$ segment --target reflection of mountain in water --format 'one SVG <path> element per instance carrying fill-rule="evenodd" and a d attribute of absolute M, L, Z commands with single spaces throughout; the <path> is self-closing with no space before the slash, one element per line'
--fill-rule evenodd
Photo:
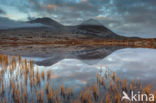
<path fill-rule="evenodd" d="M 85 51 L 80 51 L 80 53 L 81 54 L 77 55 L 77 58 L 88 64 L 94 64 L 98 62 L 102 59 L 109 55 L 115 51 L 119 49 L 120 49 L 124 48 L 120 46 L 121 47 L 117 46 L 104 46 L 106 47 L 102 47 L 89 50 Z"/>
<path fill-rule="evenodd" d="M 8 46 L 0 47 L 0 53 L 10 55 L 19 55 L 29 57 L 40 57 L 45 59 L 41 61 L 35 61 L 35 62 L 37 65 L 48 66 L 52 65 L 58 62 L 63 59 L 69 59 L 67 58 L 74 59 L 79 59 L 89 64 L 94 64 L 92 63 L 90 63 L 87 61 L 96 60 L 94 63 L 95 64 L 98 60 L 102 59 L 107 56 L 109 55 L 116 50 L 123 48 L 123 47 L 112 46 L 108 46 L 102 47 L 104 46 L 99 46 L 93 47 L 95 46 L 90 47 L 82 46 L 63 46 L 45 45 L 30 45 L 26 46 L 18 46 L 12 47 L 14 46 Z"/>
<path fill-rule="evenodd" d="M 73 59 L 71 58 L 78 59 L 79 59 L 83 61 L 88 64 L 94 64 L 92 63 L 93 62 L 89 63 L 90 60 L 95 60 L 95 58 L 97 63 L 98 61 L 98 60 L 102 59 L 107 56 L 111 54 L 114 51 L 118 49 L 120 49 L 123 47 L 98 47 L 100 48 L 95 48 L 87 50 L 84 50 L 72 51 L 68 53 L 67 51 L 66 53 L 60 52 L 55 53 L 48 58 L 48 59 L 41 61 L 35 63 L 39 65 L 49 66 L 54 64 L 58 62 L 63 59 L 69 59 L 67 58 Z M 95 62 L 94 63 L 95 65 Z"/>
<path fill-rule="evenodd" d="M 123 47 L 107 46 L 108 47 L 103 47 L 95 48 L 87 49 L 87 46 L 85 51 L 85 49 L 83 50 L 78 50 L 62 53 L 64 52 L 58 52 L 53 54 L 52 56 L 45 60 L 44 61 L 36 62 L 36 64 L 40 65 L 49 66 L 54 64 L 63 59 L 71 58 L 78 59 L 82 60 L 83 61 L 88 64 L 92 64 L 93 64 L 92 62 L 90 63 L 88 62 L 91 60 L 95 60 L 96 58 L 96 62 L 94 62 L 94 64 L 97 62 L 98 62 L 98 60 L 102 59 L 107 56 L 111 54 L 113 52 L 119 49 L 123 48 Z"/>

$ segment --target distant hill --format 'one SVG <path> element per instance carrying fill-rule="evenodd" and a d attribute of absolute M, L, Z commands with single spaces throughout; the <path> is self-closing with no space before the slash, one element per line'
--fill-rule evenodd
<path fill-rule="evenodd" d="M 63 25 L 50 18 L 45 17 L 43 18 L 38 18 L 34 20 L 28 21 L 30 23 L 38 23 L 46 25 L 58 27 L 62 27 Z"/>
<path fill-rule="evenodd" d="M 77 27 L 78 31 L 77 29 L 78 32 L 76 33 L 82 33 L 83 34 L 95 36 L 99 37 L 103 37 L 107 39 L 108 38 L 109 39 L 113 38 L 111 39 L 121 39 L 126 38 L 126 37 L 118 35 L 110 30 L 99 22 L 99 21 L 93 19 L 89 19 L 89 20 L 83 22 L 79 25 Z"/>
<path fill-rule="evenodd" d="M 22 32 L 22 34 L 27 36 L 28 35 L 32 35 L 33 33 L 33 36 L 42 34 L 44 38 L 45 34 L 47 36 L 45 37 L 50 37 L 54 35 L 54 36 L 57 35 L 64 37 L 64 36 L 73 37 L 77 38 L 78 36 L 85 37 L 91 37 L 109 39 L 124 39 L 129 37 L 127 37 L 121 36 L 113 32 L 98 21 L 93 19 L 90 19 L 83 22 L 79 25 L 73 26 L 65 26 L 50 18 L 45 17 L 43 18 L 37 18 L 33 20 L 27 22 L 27 24 L 31 24 L 32 25 L 37 24 L 37 25 L 41 24 L 43 26 L 30 27 L 32 26 L 22 27 L 16 28 L 16 30 L 12 29 L 4 30 L 5 31 L 1 30 L 0 32 L 2 32 L 3 34 L 4 31 L 9 34 L 12 32 L 16 35 L 21 34 Z"/>
<path fill-rule="evenodd" d="M 85 21 L 84 21 L 79 25 L 92 25 L 103 26 L 100 22 L 94 19 L 90 19 Z"/>

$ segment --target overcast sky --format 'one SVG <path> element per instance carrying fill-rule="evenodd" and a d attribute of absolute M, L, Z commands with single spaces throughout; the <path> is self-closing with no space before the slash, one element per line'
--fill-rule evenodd
<path fill-rule="evenodd" d="M 18 21 L 24 21 L 40 17 L 49 17 L 65 25 L 74 25 L 79 24 L 83 21 L 91 18 L 99 20 L 101 23 L 115 32 L 119 34 L 121 34 L 129 36 L 152 37 L 156 37 L 156 0 L 0 0 L 0 19 L 5 17 L 6 18 Z"/>

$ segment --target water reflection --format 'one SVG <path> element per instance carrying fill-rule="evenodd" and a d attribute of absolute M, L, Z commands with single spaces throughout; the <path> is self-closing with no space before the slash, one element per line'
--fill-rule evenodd
<path fill-rule="evenodd" d="M 82 60 L 87 63 L 91 64 L 95 64 L 99 58 L 100 60 L 111 54 L 113 52 L 119 49 L 125 48 L 121 46 L 71 46 L 49 45 L 35 45 L 17 46 L 11 46 L 7 45 L 9 46 L 0 46 L 0 53 L 3 54 L 11 55 L 16 56 L 20 55 L 24 57 L 31 57 L 31 59 L 33 59 L 37 65 L 44 66 L 50 66 L 64 59 L 78 59 Z M 93 60 L 97 59 L 96 60 L 96 61 Z M 92 60 L 93 62 L 90 61 Z"/>
<path fill-rule="evenodd" d="M 100 83 L 104 86 L 100 91 L 103 97 L 104 89 L 107 86 L 109 91 L 109 87 L 111 87 L 112 81 L 113 76 L 111 74 L 117 75 L 123 79 L 123 81 L 117 77 L 114 80 L 115 83 L 117 80 L 121 81 L 119 87 L 120 87 L 119 91 L 120 91 L 126 88 L 125 84 L 127 84 L 127 78 L 130 82 L 135 79 L 137 80 L 141 80 L 143 86 L 147 85 L 147 84 L 151 84 L 152 88 L 156 90 L 155 83 L 156 79 L 155 76 L 156 70 L 155 66 L 156 56 L 156 49 L 134 48 L 130 48 L 120 49 L 123 47 L 111 47 L 104 47 L 92 48 L 88 49 L 88 47 L 82 50 L 74 49 L 70 51 L 63 52 L 61 48 L 61 52 L 55 51 L 53 55 L 49 56 L 43 55 L 43 57 L 34 56 L 30 57 L 23 56 L 23 59 L 19 56 L 17 60 L 16 57 L 10 57 L 10 61 L 8 56 L 0 55 L 1 67 L 1 77 L 0 79 L 2 84 L 1 87 L 2 94 L 1 98 L 3 98 L 3 94 L 6 98 L 7 102 L 12 101 L 7 98 L 12 98 L 12 94 L 19 93 L 24 93 L 24 97 L 23 100 L 30 101 L 31 97 L 35 98 L 36 97 L 41 99 L 43 98 L 39 97 L 45 93 L 38 95 L 39 91 L 46 90 L 50 91 L 49 86 L 52 87 L 54 94 L 57 90 L 57 94 L 59 95 L 58 87 L 62 88 L 70 88 L 74 87 L 74 93 L 79 94 L 82 88 L 90 87 L 90 84 L 96 84 Z M 140 82 L 136 81 L 137 83 L 134 82 L 134 88 L 137 84 L 139 90 L 142 89 Z M 10 87 L 14 92 L 8 96 L 9 90 Z M 33 61 L 27 59 L 33 59 L 36 64 L 32 65 Z M 48 91 L 46 95 L 52 95 Z M 32 90 L 36 94 L 33 96 Z M 17 89 L 20 85 L 21 90 Z M 26 94 L 29 96 L 25 99 Z M 35 100 L 35 103 L 37 103 L 38 100 Z M 110 92 L 114 95 L 113 91 Z M 6 69 L 2 67 L 8 67 Z M 15 85 L 17 82 L 17 88 Z M 147 88 L 151 88 L 149 87 L 147 86 Z M 116 95 L 118 96 L 118 94 L 114 94 Z M 99 75 L 96 74 L 99 73 Z M 120 95 L 119 98 L 120 101 Z M 47 101 L 47 99 L 44 100 Z M 41 54 L 36 54 L 39 55 Z M 51 54 L 46 54 L 49 55 Z M 99 77 L 100 74 L 100 79 Z M 47 87 L 48 84 L 48 88 Z"/>
<path fill-rule="evenodd" d="M 155 65 L 156 57 L 156 50 L 154 49 L 147 49 L 143 48 L 133 49 L 128 48 L 130 49 L 123 49 L 115 52 L 111 55 L 104 59 L 98 64 L 103 64 L 108 66 L 111 70 L 117 73 L 117 74 L 122 76 L 123 78 L 126 77 L 132 80 L 132 79 L 137 78 L 135 79 L 139 79 L 145 84 L 151 84 L 154 89 L 156 89 L 155 84 L 156 86 L 156 69 Z"/>
<path fill-rule="evenodd" d="M 38 67 L 42 70 L 46 70 L 45 67 L 48 70 L 51 70 L 55 77 L 53 77 L 57 82 L 59 84 L 72 85 L 80 87 L 80 86 L 84 86 L 92 82 L 96 82 L 96 78 L 95 77 L 97 72 L 102 66 L 103 71 L 105 71 L 107 67 L 108 68 L 109 68 L 111 72 L 115 72 L 120 76 L 123 78 L 127 78 L 131 80 L 132 80 L 135 78 L 141 80 L 143 84 L 151 84 L 152 86 L 152 88 L 156 89 L 155 84 L 156 86 L 156 69 L 155 65 L 156 57 L 156 50 L 152 49 L 148 49 L 140 48 L 136 49 L 128 48 L 127 49 L 123 49 L 116 51 L 110 55 L 103 59 L 85 60 L 84 61 L 77 59 L 64 59 L 51 66 L 40 66 Z M 85 62 L 97 62 L 95 63 L 88 63 L 88 64 Z"/>
<path fill-rule="evenodd" d="M 73 86 L 81 87 L 87 85 L 92 82 L 96 82 L 96 77 L 95 79 L 96 74 L 101 66 L 104 72 L 107 68 L 109 68 L 111 72 L 115 72 L 120 76 L 124 78 L 127 78 L 131 80 L 135 78 L 141 80 L 144 84 L 148 84 L 150 83 L 154 89 L 156 89 L 155 84 L 156 86 L 156 81 L 155 77 L 156 71 L 155 65 L 156 57 L 156 50 L 154 49 L 138 48 L 128 48 L 112 46 L 107 46 L 103 47 L 103 46 L 90 47 L 76 46 L 78 47 L 72 46 L 51 46 L 47 45 L 47 47 L 45 46 L 35 46 L 31 45 L 33 46 L 23 46 L 11 47 L 10 52 L 7 46 L 3 47 L 0 52 L 4 54 L 14 55 L 18 55 L 19 54 L 28 59 L 33 59 L 35 62 L 36 68 L 40 68 L 40 71 L 44 71 L 51 70 L 53 75 L 51 78 L 55 81 L 57 81 L 56 84 L 75 85 Z"/>

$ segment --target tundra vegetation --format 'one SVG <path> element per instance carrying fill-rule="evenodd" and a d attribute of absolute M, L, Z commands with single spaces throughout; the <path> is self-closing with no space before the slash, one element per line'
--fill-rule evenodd
<path fill-rule="evenodd" d="M 0 55 L 0 103 L 121 103 L 122 91 L 124 91 L 130 95 L 130 92 L 133 91 L 137 93 L 137 91 L 140 91 L 140 93 L 144 93 L 148 94 L 153 93 L 156 97 L 156 92 L 152 91 L 151 90 L 151 86 L 149 85 L 145 86 L 144 84 L 143 86 L 140 80 L 133 79 L 135 80 L 130 81 L 126 79 L 122 79 L 114 72 L 110 74 L 99 72 L 97 74 L 97 82 L 94 84 L 89 84 L 85 86 L 87 87 L 80 89 L 82 90 L 77 93 L 75 93 L 74 87 L 66 87 L 66 86 L 62 84 L 58 87 L 54 87 L 55 83 L 51 83 L 52 79 L 52 71 L 47 71 L 45 72 L 38 69 L 34 69 L 34 63 L 32 60 L 22 59 L 21 56 L 17 57 L 13 56 L 12 57 L 5 55 Z M 125 100 L 124 103 L 128 103 L 130 102 Z"/>

